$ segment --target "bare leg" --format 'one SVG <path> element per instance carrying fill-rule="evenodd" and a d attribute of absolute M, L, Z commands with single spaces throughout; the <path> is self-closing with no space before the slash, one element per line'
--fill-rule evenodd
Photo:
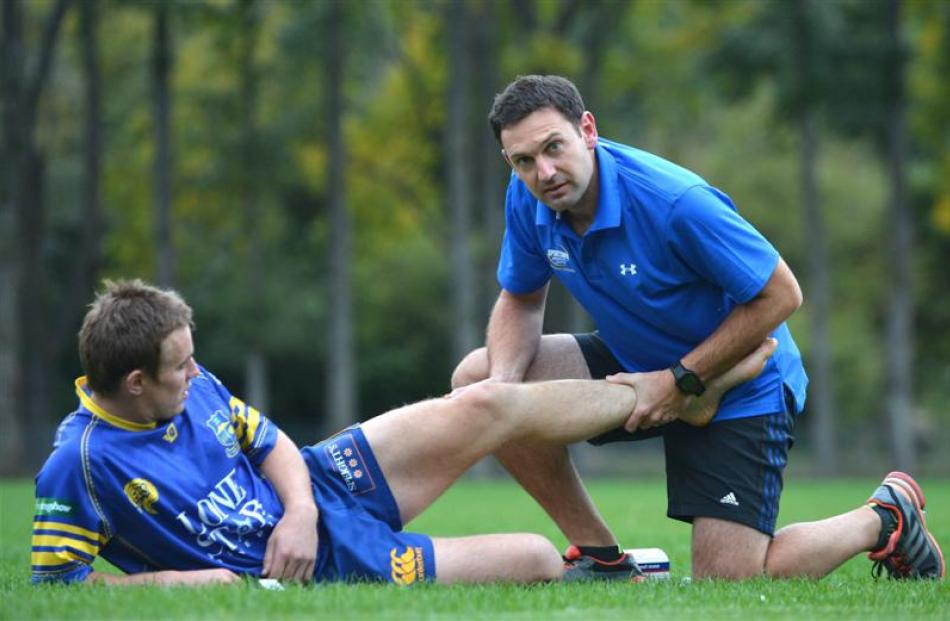
<path fill-rule="evenodd" d="M 532 444 L 565 444 L 587 438 L 617 427 L 625 420 L 636 403 L 636 392 L 630 386 L 590 380 L 561 380 L 524 384 L 483 383 L 474 385 L 450 398 L 433 399 L 394 410 L 364 423 L 363 429 L 398 503 L 402 520 L 405 524 L 427 507 L 467 469 L 479 459 L 514 441 Z M 771 351 L 761 348 L 709 386 L 709 399 L 718 398 L 722 389 L 753 377 L 761 371 Z"/>
<path fill-rule="evenodd" d="M 507 444 L 495 454 L 521 486 L 533 496 L 572 544 L 588 546 L 617 546 L 617 541 L 600 514 L 586 490 L 565 447 L 516 441 Z M 563 378 L 590 379 L 590 373 L 576 340 L 572 335 L 543 335 L 538 353 L 526 376 L 527 381 Z M 710 383 L 703 398 L 692 402 L 686 415 L 692 420 L 709 420 L 715 412 L 722 395 L 730 388 L 757 375 L 775 347 L 775 342 L 767 342 L 734 368 Z M 487 351 L 483 348 L 468 354 L 453 374 L 453 389 L 486 379 L 488 373 Z M 579 440 L 587 439 L 597 434 L 591 434 Z"/>
<path fill-rule="evenodd" d="M 863 506 L 849 512 L 819 521 L 793 524 L 785 527 L 777 532 L 769 548 L 766 564 L 766 572 L 772 577 L 792 577 L 803 576 L 819 578 L 827 574 L 857 554 L 871 549 L 877 542 L 881 527 L 881 520 L 869 506 Z"/>
<path fill-rule="evenodd" d="M 508 582 L 526 582 L 551 581 L 560 579 L 563 572 L 563 561 L 554 546 L 542 536 L 531 534 L 495 534 L 456 538 L 433 538 L 438 583 L 450 584 L 457 582 L 474 583 L 503 581 Z"/>
<path fill-rule="evenodd" d="M 694 521 L 692 543 L 692 574 L 695 579 L 712 578 L 741 579 L 763 575 L 766 556 L 771 538 L 762 532 L 741 524 L 720 519 L 696 517 Z"/>
<path fill-rule="evenodd" d="M 533 497 L 571 542 L 577 545 L 604 546 L 617 545 L 617 541 L 590 497 L 565 446 L 511 442 L 494 454 L 518 483 Z M 536 357 L 526 375 L 526 381 L 535 381 L 557 379 L 591 379 L 588 367 L 575 338 L 569 334 L 543 335 Z M 486 350 L 481 348 L 468 355 L 456 369 L 452 379 L 453 389 L 487 379 L 489 366 Z"/>
<path fill-rule="evenodd" d="M 700 578 L 742 579 L 765 574 L 774 578 L 823 577 L 857 554 L 871 549 L 877 541 L 881 526 L 880 518 L 866 505 L 852 511 L 819 521 L 793 524 L 778 531 L 772 539 L 760 532 L 744 525 L 712 518 L 696 518 L 693 529 L 693 577 Z"/>
<path fill-rule="evenodd" d="M 479 459 L 498 450 L 502 445 L 512 440 L 561 445 L 594 435 L 620 424 L 636 402 L 635 391 L 627 386 L 613 385 L 600 381 L 563 380 L 534 384 L 479 384 L 450 398 L 433 399 L 394 410 L 364 423 L 363 429 L 399 505 L 402 522 L 408 522 L 433 502 L 450 485 Z"/>

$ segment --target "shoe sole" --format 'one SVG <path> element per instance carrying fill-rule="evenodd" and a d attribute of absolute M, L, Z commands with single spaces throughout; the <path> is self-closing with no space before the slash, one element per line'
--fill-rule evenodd
<path fill-rule="evenodd" d="M 939 558 L 940 571 L 938 578 L 943 579 L 946 574 L 945 562 L 941 547 L 927 527 L 924 509 L 926 501 L 924 494 L 920 486 L 910 475 L 900 471 L 893 471 L 886 476 L 882 483 L 900 491 L 906 495 L 913 503 L 926 535 L 936 550 Z"/>

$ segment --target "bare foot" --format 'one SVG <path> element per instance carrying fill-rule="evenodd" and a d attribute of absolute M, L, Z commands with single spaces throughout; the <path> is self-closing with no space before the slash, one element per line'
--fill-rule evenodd
<path fill-rule="evenodd" d="M 762 371 L 765 365 L 777 347 L 777 340 L 773 338 L 767 338 L 758 348 L 721 375 L 709 382 L 705 392 L 701 397 L 692 399 L 679 418 L 688 424 L 700 427 L 706 426 L 714 417 L 723 394 L 733 387 L 757 377 Z"/>

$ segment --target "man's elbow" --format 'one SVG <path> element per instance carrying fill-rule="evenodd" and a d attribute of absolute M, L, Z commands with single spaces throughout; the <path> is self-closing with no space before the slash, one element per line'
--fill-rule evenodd
<path fill-rule="evenodd" d="M 780 261 L 779 265 L 773 277 L 775 287 L 774 294 L 774 299 L 778 303 L 779 313 L 782 322 L 786 319 L 802 306 L 804 300 L 802 290 L 796 278 L 790 269 L 784 261 Z"/>
<path fill-rule="evenodd" d="M 787 298 L 787 315 L 789 316 L 802 306 L 804 299 L 802 290 L 797 281 L 793 277 Z"/>

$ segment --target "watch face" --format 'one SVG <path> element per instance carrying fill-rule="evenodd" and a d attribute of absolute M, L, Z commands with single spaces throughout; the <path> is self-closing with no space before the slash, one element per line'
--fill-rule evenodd
<path fill-rule="evenodd" d="M 676 385 L 681 392 L 692 395 L 699 396 L 705 391 L 705 387 L 702 382 L 696 374 L 680 365 L 673 368 Z"/>
<path fill-rule="evenodd" d="M 683 375 L 678 383 L 681 389 L 685 392 L 690 394 L 697 395 L 703 391 L 703 387 L 700 381 L 695 374 L 689 373 Z"/>

